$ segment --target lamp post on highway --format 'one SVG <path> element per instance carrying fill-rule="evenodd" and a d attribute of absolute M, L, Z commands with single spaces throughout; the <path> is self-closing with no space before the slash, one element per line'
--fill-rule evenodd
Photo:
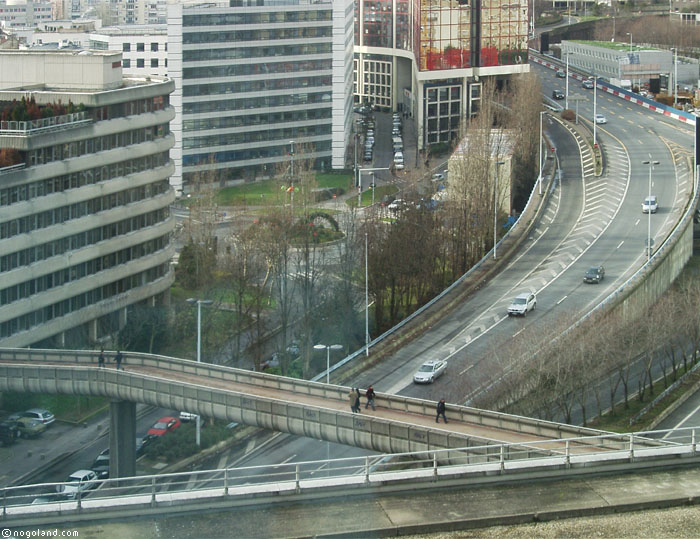
<path fill-rule="evenodd" d="M 547 111 L 541 111 L 540 114 L 539 137 L 539 173 L 538 177 L 539 189 L 539 195 L 542 195 L 542 171 L 543 167 L 542 158 L 543 133 L 543 116 Z"/>
<path fill-rule="evenodd" d="M 593 124 L 593 143 L 594 149 L 597 145 L 597 125 L 595 120 L 597 112 L 597 76 L 598 75 L 594 74 L 594 81 L 593 83 L 594 87 L 594 91 Z"/>
<path fill-rule="evenodd" d="M 564 54 L 566 54 L 566 68 L 565 91 L 565 109 L 568 109 L 569 86 L 569 56 L 571 53 L 571 51 L 568 51 Z"/>
<path fill-rule="evenodd" d="M 326 350 L 327 354 L 326 383 L 329 384 L 330 370 L 330 350 L 340 350 L 343 348 L 341 344 L 325 345 L 320 343 L 313 346 L 314 350 Z"/>
<path fill-rule="evenodd" d="M 197 362 L 201 363 L 201 305 L 210 305 L 214 302 L 211 300 L 205 300 L 190 298 L 186 300 L 188 303 L 197 305 Z M 201 417 L 199 412 L 196 417 L 196 445 L 200 447 L 201 431 Z"/>
<path fill-rule="evenodd" d="M 651 209 L 650 205 L 651 191 L 651 182 L 653 166 L 659 164 L 659 161 L 652 160 L 651 154 L 647 154 L 649 155 L 649 159 L 642 162 L 644 164 L 649 164 L 648 191 L 647 207 L 648 219 L 648 229 L 646 249 L 647 249 L 647 263 L 650 259 L 651 249 Z"/>
<path fill-rule="evenodd" d="M 673 86 L 673 90 L 674 104 L 674 108 L 677 107 L 677 95 L 678 83 L 677 76 L 678 78 L 677 71 L 677 55 L 678 51 L 677 48 L 671 48 L 670 50 L 674 51 L 674 65 Z"/>
<path fill-rule="evenodd" d="M 498 203 L 498 191 L 497 186 L 499 179 L 499 166 L 506 163 L 503 161 L 495 161 L 496 168 L 496 172 L 494 182 L 494 229 L 493 233 L 494 239 L 494 244 L 493 248 L 494 256 L 495 260 L 497 256 L 496 250 L 497 238 L 497 225 Z M 490 170 L 490 163 L 489 168 Z"/>

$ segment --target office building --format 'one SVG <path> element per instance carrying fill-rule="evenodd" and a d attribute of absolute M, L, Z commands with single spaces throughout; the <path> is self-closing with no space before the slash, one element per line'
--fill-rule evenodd
<path fill-rule="evenodd" d="M 458 135 L 460 123 L 478 110 L 484 78 L 504 79 L 512 75 L 529 71 L 527 47 L 529 3 L 525 0 L 508 3 L 492 0 L 358 0 L 355 5 L 355 100 L 361 103 L 370 103 L 387 110 L 402 111 L 416 120 L 419 149 L 431 144 L 449 142 Z"/>
<path fill-rule="evenodd" d="M 104 27 L 97 31 L 90 34 L 89 41 L 89 48 L 93 50 L 122 51 L 122 66 L 124 74 L 130 76 L 145 76 L 167 77 L 168 73 L 167 42 L 167 29 L 166 24 L 160 25 L 127 25 L 112 27 Z"/>
<path fill-rule="evenodd" d="M 168 6 L 168 73 L 177 83 L 171 101 L 178 113 L 172 127 L 177 142 L 172 156 L 181 165 L 171 180 L 176 189 L 186 191 L 198 174 L 207 174 L 223 185 L 273 176 L 288 161 L 293 150 L 297 159 L 313 158 L 316 169 L 344 168 L 352 126 L 352 102 L 353 4 L 351 0 L 233 0 L 208 2 L 171 2 Z M 301 147 L 308 153 L 300 156 Z"/>
<path fill-rule="evenodd" d="M 0 51 L 0 266 L 0 347 L 81 347 L 105 340 L 123 326 L 131 308 L 165 301 L 174 276 L 170 263 L 174 250 L 169 239 L 175 224 L 168 209 L 175 197 L 168 180 L 174 169 L 169 152 L 175 140 L 168 127 L 175 114 L 168 97 L 175 87 L 172 81 L 123 78 L 120 52 L 58 51 Z"/>
<path fill-rule="evenodd" d="M 44 21 L 49 21 L 53 18 L 52 11 L 52 6 L 49 1 L 15 0 L 0 0 L 0 25 L 7 29 L 30 27 L 35 26 Z"/>

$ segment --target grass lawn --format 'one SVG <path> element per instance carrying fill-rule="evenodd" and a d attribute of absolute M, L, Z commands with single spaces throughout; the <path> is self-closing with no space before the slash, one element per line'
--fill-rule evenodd
<path fill-rule="evenodd" d="M 267 206 L 283 204 L 287 202 L 290 197 L 283 188 L 287 185 L 277 180 L 263 180 L 220 189 L 217 195 L 216 202 L 220 206 L 258 205 Z M 319 188 L 339 188 L 347 190 L 351 185 L 353 174 L 346 174 L 316 173 L 316 181 Z"/>
<path fill-rule="evenodd" d="M 376 187 L 376 192 L 374 196 L 375 203 L 379 203 L 385 195 L 394 195 L 398 192 L 398 188 L 393 185 L 385 185 Z M 370 206 L 372 203 L 372 190 L 368 189 L 362 193 L 361 202 L 362 207 Z M 346 204 L 351 207 L 357 207 L 358 200 L 356 195 L 346 200 Z"/>

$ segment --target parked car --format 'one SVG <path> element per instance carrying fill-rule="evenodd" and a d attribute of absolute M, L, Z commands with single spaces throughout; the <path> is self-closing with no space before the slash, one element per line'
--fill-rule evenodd
<path fill-rule="evenodd" d="M 48 426 L 49 425 L 55 422 L 55 418 L 54 414 L 49 411 L 45 409 L 37 408 L 33 408 L 28 410 L 11 414 L 8 418 L 9 420 L 14 421 L 24 417 L 35 419 Z"/>
<path fill-rule="evenodd" d="M 444 180 L 444 174 L 442 173 L 436 173 L 432 175 L 432 181 L 435 181 L 440 182 Z"/>
<path fill-rule="evenodd" d="M 596 114 L 595 117 L 595 123 L 598 124 L 606 124 L 607 122 L 607 118 L 602 114 Z"/>
<path fill-rule="evenodd" d="M 406 203 L 401 199 L 396 199 L 388 205 L 388 209 L 392 211 L 399 211 L 405 208 L 406 207 Z"/>
<path fill-rule="evenodd" d="M 395 170 L 400 170 L 398 171 L 404 170 L 405 166 L 403 162 L 403 161 L 399 162 L 394 162 L 394 166 Z"/>
<path fill-rule="evenodd" d="M 582 82 L 582 88 L 587 89 L 592 89 L 594 88 L 593 81 L 587 79 Z"/>
<path fill-rule="evenodd" d="M 535 293 L 527 292 L 520 294 L 514 298 L 511 304 L 508 308 L 508 316 L 526 316 L 528 312 L 536 308 L 536 298 Z"/>
<path fill-rule="evenodd" d="M 432 360 L 424 362 L 414 375 L 413 379 L 414 383 L 433 383 L 445 371 L 447 364 L 445 361 L 439 360 Z"/>
<path fill-rule="evenodd" d="M 14 421 L 5 420 L 0 422 L 0 442 L 3 446 L 7 446 L 13 444 L 20 435 L 17 423 Z"/>
<path fill-rule="evenodd" d="M 557 70 L 556 73 L 556 77 L 559 78 L 566 78 L 566 72 L 562 70 Z"/>
<path fill-rule="evenodd" d="M 584 283 L 599 283 L 604 279 L 605 271 L 604 266 L 600 265 L 589 268 L 586 272 L 583 279 Z"/>
<path fill-rule="evenodd" d="M 109 478 L 109 454 L 99 454 L 96 458 L 91 467 L 91 470 L 94 471 L 99 479 L 105 479 Z"/>
<path fill-rule="evenodd" d="M 196 414 L 184 411 L 180 411 L 179 418 L 181 422 L 189 422 L 195 420 L 198 416 L 198 414 Z"/>
<path fill-rule="evenodd" d="M 655 195 L 650 196 L 645 198 L 644 202 L 642 204 L 642 213 L 656 213 L 658 209 L 657 199 Z"/>
<path fill-rule="evenodd" d="M 166 416 L 161 418 L 147 431 L 147 435 L 162 436 L 169 432 L 171 432 L 179 427 L 181 424 L 180 420 L 174 417 Z"/>
<path fill-rule="evenodd" d="M 397 199 L 394 195 L 386 194 L 388 195 L 384 195 L 381 201 L 381 205 L 383 206 L 387 206 L 389 205 Z"/>
<path fill-rule="evenodd" d="M 37 437 L 44 432 L 47 428 L 46 424 L 42 423 L 38 420 L 27 417 L 21 417 L 16 422 L 21 437 L 32 438 Z"/>
<path fill-rule="evenodd" d="M 564 92 L 563 92 L 560 90 L 553 90 L 552 95 L 553 98 L 557 100 L 561 100 L 565 99 L 565 97 Z"/>
<path fill-rule="evenodd" d="M 76 498 L 78 494 L 97 487 L 99 483 L 96 472 L 92 470 L 78 470 L 69 475 L 66 481 L 67 484 L 59 485 L 56 488 L 57 492 L 68 498 Z"/>

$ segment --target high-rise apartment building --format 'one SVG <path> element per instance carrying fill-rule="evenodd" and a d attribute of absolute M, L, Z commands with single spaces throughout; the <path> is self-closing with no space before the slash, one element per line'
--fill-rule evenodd
<path fill-rule="evenodd" d="M 45 21 L 49 21 L 53 18 L 52 11 L 52 6 L 49 1 L 5 0 L 0 0 L 0 25 L 8 29 L 30 27 L 35 26 Z"/>
<path fill-rule="evenodd" d="M 171 101 L 178 113 L 172 128 L 177 140 L 173 155 L 176 163 L 183 163 L 171 180 L 176 189 L 186 190 L 195 175 L 207 171 L 222 183 L 272 176 L 279 164 L 289 162 L 292 147 L 307 148 L 318 169 L 343 168 L 352 126 L 353 1 L 348 0 L 234 0 L 204 2 L 173 1 L 168 5 L 168 73 L 177 83 Z"/>
<path fill-rule="evenodd" d="M 120 52 L 58 51 L 0 51 L 0 346 L 73 347 L 98 342 L 124 325 L 130 309 L 141 304 L 152 305 L 165 300 L 174 276 L 170 263 L 174 250 L 169 239 L 175 224 L 168 209 L 175 197 L 168 180 L 174 169 L 169 152 L 175 140 L 168 127 L 175 113 L 168 100 L 174 88 L 173 81 L 123 78 Z"/>
<path fill-rule="evenodd" d="M 456 136 L 461 120 L 477 111 L 484 77 L 501 78 L 528 71 L 528 0 L 519 0 L 509 3 L 493 0 L 358 0 L 355 4 L 355 99 L 359 102 L 368 102 L 387 109 L 402 111 L 414 117 L 417 122 L 419 147 L 452 140 Z"/>

